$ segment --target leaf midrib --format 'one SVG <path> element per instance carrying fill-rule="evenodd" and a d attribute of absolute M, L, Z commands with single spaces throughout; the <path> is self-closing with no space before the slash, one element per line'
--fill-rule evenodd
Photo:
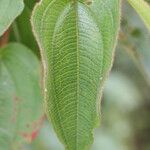
<path fill-rule="evenodd" d="M 75 0 L 74 8 L 75 6 L 74 10 L 75 8 L 76 18 L 75 16 L 76 20 L 76 44 L 77 48 L 76 46 L 77 52 L 77 93 L 76 108 L 77 109 L 76 116 L 77 114 L 76 118 L 77 116 L 76 120 L 77 118 L 76 123 L 76 148 L 78 147 L 77 143 L 78 145 L 78 136 L 77 138 L 78 134 L 77 136 L 78 130 L 78 109 L 79 105 L 78 107 L 79 101 L 79 87 L 80 89 L 79 84 L 80 76 L 79 78 L 80 73 L 79 64 L 80 66 L 79 57 L 80 53 L 79 52 L 79 36 L 78 23 L 79 19 L 78 18 L 78 2 Z"/>

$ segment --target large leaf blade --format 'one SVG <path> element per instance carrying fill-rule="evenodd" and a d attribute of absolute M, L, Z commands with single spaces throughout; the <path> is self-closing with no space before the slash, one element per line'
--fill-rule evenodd
<path fill-rule="evenodd" d="M 58 0 L 54 1 L 44 0 L 37 4 L 33 13 L 32 20 L 34 31 L 40 47 L 45 71 L 44 75 L 46 110 L 60 139 L 64 143 L 67 150 L 87 150 L 93 141 L 93 130 L 99 122 L 99 113 L 97 101 L 100 97 L 99 93 L 102 87 L 102 82 L 110 69 L 112 61 L 113 48 L 115 44 L 119 23 L 119 0 L 109 0 L 105 1 L 101 0 L 85 1 L 74 1 L 66 0 L 60 1 Z M 102 7 L 107 5 L 108 9 Z M 106 16 L 108 21 L 104 21 Z M 110 33 L 106 30 L 110 29 Z M 114 23 L 111 22 L 113 18 Z M 103 9 L 102 12 L 99 10 Z M 104 5 L 99 5 L 100 3 Z"/>
<path fill-rule="evenodd" d="M 0 0 L 0 37 L 3 34 L 14 20 L 22 11 L 24 7 L 23 0 Z"/>
<path fill-rule="evenodd" d="M 14 43 L 0 49 L 0 104 L 1 102 L 0 109 L 0 142 L 1 148 L 6 150 L 15 149 L 20 149 L 19 144 L 24 140 L 28 141 L 32 140 L 33 136 L 37 133 L 41 124 L 43 117 L 42 102 L 42 98 L 40 90 L 39 79 L 39 64 L 38 60 L 30 50 L 20 44 L 16 44 Z"/>

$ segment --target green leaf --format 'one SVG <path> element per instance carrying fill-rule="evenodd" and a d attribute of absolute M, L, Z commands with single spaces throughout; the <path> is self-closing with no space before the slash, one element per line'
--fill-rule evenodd
<path fill-rule="evenodd" d="M 35 4 L 38 0 L 24 0 L 25 5 L 32 10 L 32 8 L 33 8 Z"/>
<path fill-rule="evenodd" d="M 30 141 L 36 136 L 43 119 L 42 98 L 40 90 L 39 77 L 39 61 L 35 56 L 29 49 L 22 45 L 13 43 L 5 47 L 0 49 L 0 145 L 1 149 L 6 150 L 16 150 L 21 148 L 18 146 L 23 140 Z"/>
<path fill-rule="evenodd" d="M 14 20 L 22 11 L 24 7 L 23 0 L 0 0 L 0 37 L 3 34 Z"/>
<path fill-rule="evenodd" d="M 69 0 L 43 0 L 37 4 L 34 10 L 32 18 L 32 23 L 36 38 L 41 49 L 42 58 L 44 67 L 45 102 L 47 114 L 50 119 L 59 138 L 65 146 L 66 150 L 87 150 L 93 141 L 93 130 L 99 123 L 99 100 L 101 95 L 100 93 L 103 83 L 103 81 L 106 77 L 110 69 L 112 62 L 113 51 L 119 26 L 120 15 L 119 11 L 120 5 L 120 0 L 94 0 L 90 1 L 76 0 L 71 1 Z"/>
<path fill-rule="evenodd" d="M 39 56 L 39 49 L 37 44 L 33 35 L 30 21 L 31 11 L 29 8 L 30 7 L 25 6 L 25 7 L 22 13 L 16 20 L 12 25 L 12 30 L 13 32 L 11 34 L 11 41 L 16 41 L 24 44 L 30 48 L 32 50 Z M 13 34 L 13 38 L 12 36 Z"/>
<path fill-rule="evenodd" d="M 128 1 L 137 12 L 143 20 L 148 29 L 150 30 L 150 6 L 143 0 L 128 0 Z"/>
<path fill-rule="evenodd" d="M 13 22 L 11 30 L 13 32 L 10 32 L 10 41 L 16 41 L 24 44 L 32 50 L 33 50 L 33 51 L 37 56 L 41 55 L 39 53 L 39 49 L 36 41 L 33 35 L 30 21 L 31 15 L 31 14 L 33 7 L 37 0 L 24 0 L 25 6 L 23 11 L 19 17 L 17 17 L 17 19 Z"/>

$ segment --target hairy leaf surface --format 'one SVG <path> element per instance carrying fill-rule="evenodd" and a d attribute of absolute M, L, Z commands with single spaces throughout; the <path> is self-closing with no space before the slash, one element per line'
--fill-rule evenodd
<path fill-rule="evenodd" d="M 28 141 L 31 141 L 37 133 L 39 129 L 41 123 L 43 119 L 42 103 L 42 99 L 40 90 L 39 81 L 39 64 L 38 60 L 32 52 L 27 48 L 19 44 L 14 43 L 0 49 L 0 149 L 7 150 L 15 150 L 20 149 L 16 143 L 20 143 L 24 139 Z"/>
<path fill-rule="evenodd" d="M 66 150 L 87 150 L 93 141 L 93 130 L 99 123 L 99 105 L 100 93 L 104 79 L 108 73 L 111 67 L 113 51 L 119 26 L 119 0 L 47 0 L 43 0 L 37 4 L 32 16 L 32 23 L 37 40 L 41 49 L 42 58 L 44 67 L 44 82 L 45 100 L 47 115 L 51 120 L 59 138 L 65 146 Z"/>
<path fill-rule="evenodd" d="M 0 36 L 4 33 L 13 21 L 22 11 L 24 7 L 23 0 L 0 0 Z"/>

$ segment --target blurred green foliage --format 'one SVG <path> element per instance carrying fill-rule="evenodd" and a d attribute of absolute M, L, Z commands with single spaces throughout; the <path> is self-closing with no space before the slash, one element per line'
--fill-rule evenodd
<path fill-rule="evenodd" d="M 150 82 L 150 34 L 141 19 L 133 9 L 126 1 L 122 1 L 122 15 L 121 26 L 118 45 L 116 50 L 116 54 L 114 60 L 114 64 L 106 85 L 104 89 L 104 94 L 102 100 L 101 125 L 95 132 L 95 141 L 92 150 L 150 150 Z M 31 10 L 36 1 L 37 0 L 25 0 L 26 6 L 21 16 L 17 18 L 11 27 L 10 37 L 10 41 L 16 41 L 24 44 L 33 50 L 34 53 L 39 56 L 39 50 L 33 36 L 30 23 L 29 21 L 31 13 Z M 46 120 L 36 139 L 31 143 L 23 145 L 22 150 L 63 150 L 63 147 L 58 140 L 50 124 Z M 26 29 L 22 28 L 22 24 L 25 24 Z M 150 3 L 150 0 L 145 0 L 149 3 Z M 20 34 L 21 31 L 25 34 Z"/>

